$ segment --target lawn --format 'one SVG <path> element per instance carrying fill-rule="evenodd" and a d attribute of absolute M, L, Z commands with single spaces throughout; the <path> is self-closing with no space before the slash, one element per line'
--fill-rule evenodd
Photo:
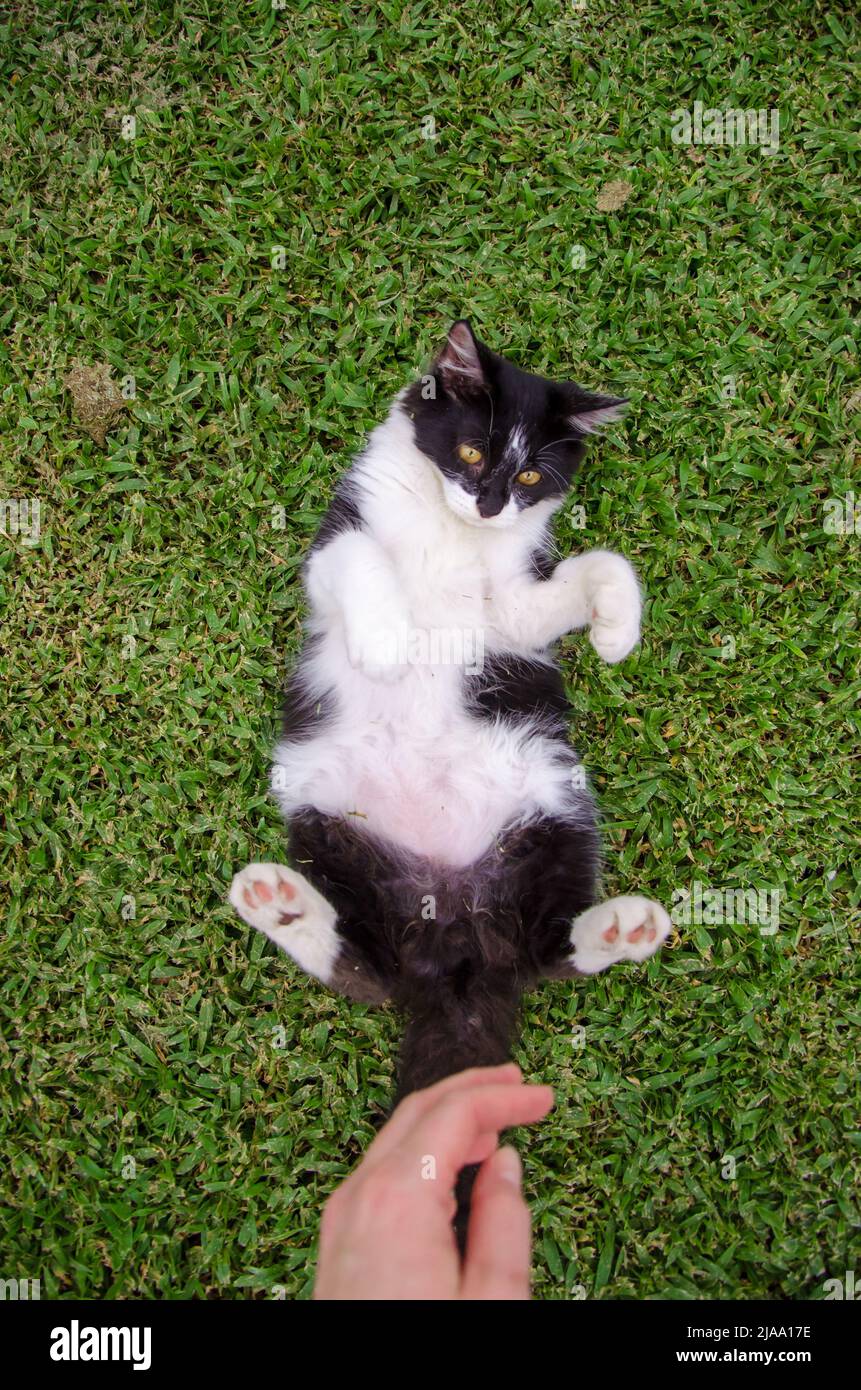
<path fill-rule="evenodd" d="M 535 1232 L 534 1287 L 537 1298 L 824 1298 L 824 1281 L 858 1267 L 861 1124 L 858 1101 L 858 729 L 861 518 L 847 511 L 861 408 L 855 338 L 858 24 L 848 3 L 675 0 L 311 3 L 27 3 L 5 9 L 0 106 L 2 499 L 39 501 L 39 532 L 5 504 L 2 564 L 3 877 L 9 893 L 3 942 L 0 1276 L 40 1278 L 43 1297 L 308 1297 L 321 1204 L 365 1149 L 391 1096 L 399 1018 L 328 995 L 235 918 L 224 897 L 233 872 L 249 860 L 282 858 L 282 831 L 265 777 L 284 673 L 301 639 L 300 562 L 338 479 L 371 426 L 459 315 L 525 367 L 631 396 L 630 415 L 592 454 L 557 530 L 561 551 L 610 545 L 638 565 L 648 597 L 643 645 L 619 667 L 604 666 L 581 635 L 563 643 L 573 731 L 600 797 L 606 828 L 606 891 L 642 891 L 671 905 L 681 890 L 757 890 L 779 904 L 778 930 L 745 920 L 685 923 L 662 958 L 580 982 L 547 984 L 526 999 L 518 1059 L 527 1075 L 556 1087 L 557 1108 L 533 1133 L 518 1132 Z M 779 147 L 674 142 L 672 112 L 704 106 L 779 111 Z M 97 368 L 101 402 L 87 404 L 80 384 Z"/>

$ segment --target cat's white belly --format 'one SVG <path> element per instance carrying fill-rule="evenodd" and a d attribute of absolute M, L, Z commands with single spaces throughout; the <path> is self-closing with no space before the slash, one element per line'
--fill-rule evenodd
<path fill-rule="evenodd" d="M 504 723 L 476 719 L 463 711 L 459 693 L 463 674 L 458 668 L 421 666 L 409 669 L 400 681 L 388 685 L 372 681 L 348 667 L 339 670 L 340 713 L 316 736 L 303 742 L 278 744 L 273 757 L 272 789 L 286 817 L 309 804 L 325 814 L 349 817 L 375 835 L 416 854 L 458 866 L 471 864 L 490 848 L 503 828 L 541 813 L 557 814 L 572 806 L 571 764 L 553 740 L 532 731 L 523 733 Z"/>

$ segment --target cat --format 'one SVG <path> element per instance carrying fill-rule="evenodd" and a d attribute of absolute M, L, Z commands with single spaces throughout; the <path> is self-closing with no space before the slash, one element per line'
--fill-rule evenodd
<path fill-rule="evenodd" d="M 590 437 L 623 414 L 627 401 L 528 373 L 489 349 L 462 319 L 454 324 L 427 375 L 398 394 L 387 417 L 338 486 L 307 559 L 304 574 L 310 613 L 306 640 L 288 690 L 281 737 L 274 751 L 270 786 L 288 822 L 291 865 L 252 862 L 234 876 L 229 899 L 243 920 L 264 933 L 308 973 L 334 990 L 370 1004 L 390 999 L 408 1015 L 400 1062 L 398 1098 L 462 1069 L 509 1060 L 521 994 L 540 979 L 596 973 L 621 960 L 643 961 L 657 951 L 672 929 L 664 907 L 638 894 L 597 901 L 599 859 L 597 815 L 582 766 L 567 736 L 567 701 L 551 648 L 561 635 L 587 626 L 593 647 L 608 663 L 621 661 L 640 640 L 641 592 L 633 568 L 621 555 L 600 549 L 554 562 L 550 526 L 564 502 Z"/>

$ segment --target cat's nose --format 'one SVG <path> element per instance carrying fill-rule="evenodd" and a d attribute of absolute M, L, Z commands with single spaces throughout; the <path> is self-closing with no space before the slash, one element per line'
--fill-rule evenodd
<path fill-rule="evenodd" d="M 493 517 L 499 514 L 503 510 L 504 500 L 500 497 L 488 497 L 486 498 L 479 498 L 477 505 L 477 509 L 480 516 L 485 519 Z"/>

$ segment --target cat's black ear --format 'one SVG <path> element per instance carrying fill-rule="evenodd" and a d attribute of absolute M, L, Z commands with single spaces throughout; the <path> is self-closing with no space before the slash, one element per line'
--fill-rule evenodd
<path fill-rule="evenodd" d="M 455 323 L 449 331 L 447 342 L 435 362 L 435 368 L 439 371 L 445 390 L 456 397 L 466 399 L 483 394 L 488 387 L 481 356 L 481 349 L 468 321 L 460 320 Z"/>
<path fill-rule="evenodd" d="M 626 398 L 618 398 L 591 393 L 571 382 L 565 390 L 564 412 L 567 423 L 579 432 L 585 435 L 598 433 L 605 427 L 623 416 L 629 403 Z"/>

